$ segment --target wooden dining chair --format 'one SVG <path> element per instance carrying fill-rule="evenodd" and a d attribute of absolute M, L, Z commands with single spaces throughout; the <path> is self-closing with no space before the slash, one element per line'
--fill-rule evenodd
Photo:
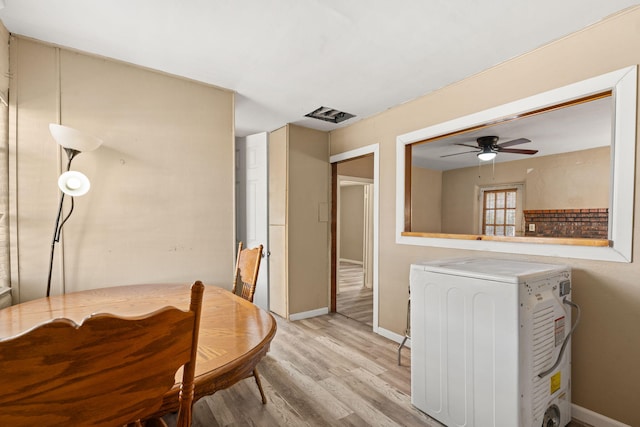
<path fill-rule="evenodd" d="M 253 302 L 259 271 L 262 254 L 263 246 L 261 245 L 252 249 L 243 248 L 243 242 L 239 242 L 232 292 L 246 300 Z"/>
<path fill-rule="evenodd" d="M 174 307 L 165 307 L 145 315 L 127 318 L 108 314 L 95 314 L 85 318 L 79 325 L 70 319 L 60 318 L 47 321 L 19 335 L 0 340 L 0 370 L 3 376 L 0 391 L 0 426 L 127 426 L 162 425 L 161 419 L 146 420 L 159 412 L 165 394 L 174 386 L 177 369 L 184 367 L 179 395 L 178 427 L 190 427 L 194 388 L 194 377 L 199 327 L 204 285 L 198 280 L 192 285 L 189 311 L 183 311 Z"/>
<path fill-rule="evenodd" d="M 253 302 L 259 271 L 260 263 L 262 257 L 263 245 L 251 249 L 243 248 L 243 242 L 239 242 L 232 292 L 246 300 Z M 262 399 L 262 403 L 266 404 L 267 400 L 263 390 L 257 367 L 252 372 L 247 378 L 254 377 Z"/>

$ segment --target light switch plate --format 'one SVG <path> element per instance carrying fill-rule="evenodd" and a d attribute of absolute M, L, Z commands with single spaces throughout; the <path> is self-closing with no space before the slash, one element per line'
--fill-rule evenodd
<path fill-rule="evenodd" d="M 328 203 L 324 202 L 320 202 L 318 208 L 318 221 L 321 222 L 328 222 L 329 220 L 329 207 Z"/>

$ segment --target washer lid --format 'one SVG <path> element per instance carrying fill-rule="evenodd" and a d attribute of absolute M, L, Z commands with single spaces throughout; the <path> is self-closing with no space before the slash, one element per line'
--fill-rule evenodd
<path fill-rule="evenodd" d="M 445 274 L 485 279 L 503 282 L 519 283 L 525 280 L 541 276 L 547 276 L 560 273 L 566 271 L 570 271 L 569 267 L 565 265 L 550 264 L 513 260 L 489 258 L 458 258 L 454 259 L 449 259 L 423 262 L 413 266 L 418 269 Z"/>

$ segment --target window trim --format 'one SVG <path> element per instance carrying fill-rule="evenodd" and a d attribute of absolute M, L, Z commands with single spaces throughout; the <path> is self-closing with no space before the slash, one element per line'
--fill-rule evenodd
<path fill-rule="evenodd" d="M 522 205 L 524 205 L 524 184 L 520 183 L 516 184 L 492 185 L 478 186 L 478 219 L 479 225 L 478 229 L 479 233 L 484 235 L 485 225 L 486 225 L 484 219 L 486 210 L 484 204 L 485 193 L 489 192 L 516 190 L 516 221 L 514 225 L 517 233 L 519 224 L 522 228 L 520 236 L 524 236 L 525 228 Z M 507 237 L 520 237 L 516 234 L 515 236 L 504 236 Z"/>

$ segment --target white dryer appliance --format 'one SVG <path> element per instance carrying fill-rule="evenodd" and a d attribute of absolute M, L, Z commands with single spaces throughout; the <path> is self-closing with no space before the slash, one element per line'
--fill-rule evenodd
<path fill-rule="evenodd" d="M 412 347 L 411 352 L 411 398 L 414 406 L 448 426 L 485 427 L 495 426 L 514 427 L 563 427 L 571 421 L 570 364 L 571 307 L 576 307 L 571 301 L 571 272 L 568 266 L 484 258 L 466 258 L 412 264 L 410 274 Z"/>

